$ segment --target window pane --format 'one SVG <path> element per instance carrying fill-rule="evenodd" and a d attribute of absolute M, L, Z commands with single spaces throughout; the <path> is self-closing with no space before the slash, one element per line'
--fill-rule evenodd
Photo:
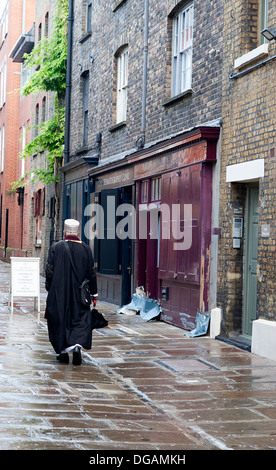
<path fill-rule="evenodd" d="M 128 73 L 128 51 L 127 49 L 121 53 L 118 57 L 117 62 L 117 114 L 116 118 L 118 123 L 126 120 L 127 102 L 127 95 Z"/>
<path fill-rule="evenodd" d="M 71 212 L 70 217 L 74 219 L 76 219 L 77 215 L 77 192 L 76 183 L 72 183 L 71 186 Z"/>
<path fill-rule="evenodd" d="M 145 181 L 141 183 L 141 202 L 144 203 L 142 202 L 147 202 L 148 200 L 148 181 Z"/>
<path fill-rule="evenodd" d="M 192 67 L 192 51 L 193 29 L 193 5 L 190 5 L 181 11 L 174 20 L 173 27 L 173 48 L 172 71 L 172 96 L 179 94 L 191 87 Z"/>
<path fill-rule="evenodd" d="M 88 1 L 87 10 L 87 32 L 90 32 L 91 30 L 92 13 L 92 2 L 90 1 Z"/>
<path fill-rule="evenodd" d="M 126 51 L 123 55 L 123 61 L 124 59 L 123 68 L 123 87 L 126 87 L 128 83 L 128 51 Z"/>
<path fill-rule="evenodd" d="M 177 17 L 174 21 L 174 35 L 173 44 L 174 46 L 173 53 L 175 57 L 178 53 L 178 38 L 179 18 Z"/>
<path fill-rule="evenodd" d="M 80 181 L 76 183 L 77 187 L 76 202 L 76 220 L 78 220 L 80 224 L 79 233 L 80 238 L 81 238 L 82 230 L 82 210 L 83 192 L 83 183 L 84 182 Z"/>
<path fill-rule="evenodd" d="M 152 179 L 151 184 L 151 200 L 153 201 L 157 201 L 161 199 L 161 177 Z"/>
<path fill-rule="evenodd" d="M 89 86 L 89 74 L 86 74 L 83 78 L 83 146 L 87 146 L 88 128 L 88 114 Z"/>

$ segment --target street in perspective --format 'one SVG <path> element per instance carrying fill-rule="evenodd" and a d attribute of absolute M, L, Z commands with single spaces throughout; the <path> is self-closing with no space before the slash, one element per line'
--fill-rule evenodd
<path fill-rule="evenodd" d="M 79 366 L 59 363 L 49 341 L 44 313 L 46 294 L 44 286 L 45 279 L 41 277 L 41 314 L 34 309 L 33 299 L 15 297 L 13 314 L 8 307 L 10 272 L 10 264 L 0 262 L 0 322 L 1 326 L 0 367 L 1 398 L 0 403 L 0 446 L 2 450 L 88 450 L 100 452 L 107 450 L 119 451 L 124 450 L 172 451 L 187 450 L 276 450 L 276 362 L 264 359 L 220 341 L 205 336 L 192 338 L 185 335 L 183 329 L 158 321 L 145 321 L 140 316 L 116 313 L 116 306 L 99 301 L 98 308 L 109 322 L 107 327 L 93 331 L 92 350 L 83 353 L 83 363 Z"/>
<path fill-rule="evenodd" d="M 30 451 L 36 451 L 40 464 L 55 455 L 54 451 L 64 451 L 63 466 L 108 465 L 119 468 L 134 465 L 191 465 L 230 461 L 239 460 L 240 451 L 250 451 L 256 465 L 263 451 L 276 450 L 276 149 L 275 124 L 276 0 L 46 0 L 0 0 L 0 450 L 28 460 Z"/>

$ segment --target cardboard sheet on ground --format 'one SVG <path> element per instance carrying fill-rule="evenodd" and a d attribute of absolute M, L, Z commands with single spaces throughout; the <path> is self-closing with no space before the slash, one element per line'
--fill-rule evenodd
<path fill-rule="evenodd" d="M 162 310 L 158 302 L 145 296 L 136 294 L 134 294 L 131 302 L 127 305 L 119 308 L 116 312 L 129 315 L 136 315 L 138 312 L 142 318 L 148 321 L 159 316 Z"/>

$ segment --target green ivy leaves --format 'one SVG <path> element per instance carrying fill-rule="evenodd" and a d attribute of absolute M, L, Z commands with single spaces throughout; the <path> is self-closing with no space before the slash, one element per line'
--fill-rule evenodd
<path fill-rule="evenodd" d="M 23 90 L 23 95 L 35 94 L 45 91 L 50 91 L 55 93 L 55 112 L 51 119 L 41 123 L 37 126 L 30 126 L 37 130 L 36 135 L 32 141 L 26 145 L 20 158 L 25 158 L 35 155 L 39 157 L 42 152 L 45 152 L 47 161 L 46 168 L 33 169 L 13 184 L 13 189 L 24 186 L 30 182 L 29 177 L 32 173 L 32 181 L 43 181 L 46 185 L 53 182 L 57 182 L 59 178 L 59 174 L 55 169 L 55 162 L 59 168 L 62 163 L 63 158 L 65 123 L 65 114 L 64 99 L 66 87 L 67 36 L 68 1 L 64 0 L 58 0 L 53 32 L 50 37 L 43 38 L 30 53 L 25 55 L 25 66 L 33 71 L 32 75 Z"/>

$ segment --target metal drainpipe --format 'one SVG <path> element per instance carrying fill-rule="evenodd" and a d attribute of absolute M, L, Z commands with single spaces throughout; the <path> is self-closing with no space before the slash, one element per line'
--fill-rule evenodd
<path fill-rule="evenodd" d="M 71 78 L 72 72 L 72 41 L 73 33 L 74 11 L 74 0 L 69 0 L 68 21 L 68 26 L 67 49 L 67 63 L 66 78 L 65 117 L 65 125 L 64 148 L 64 164 L 69 163 L 70 147 L 70 125 L 71 103 L 71 92 L 72 82 Z M 66 216 L 66 193 L 65 182 L 66 176 L 64 171 L 63 176 L 63 214 L 62 218 L 64 223 Z"/>
<path fill-rule="evenodd" d="M 66 81 L 66 85 L 65 122 L 64 152 L 64 164 L 67 164 L 69 162 L 70 146 L 70 125 L 71 103 L 71 88 L 72 84 L 71 80 L 72 66 L 72 40 L 73 32 L 74 10 L 74 0 L 69 0 L 68 23 L 67 51 L 67 62 Z"/>
<path fill-rule="evenodd" d="M 149 0 L 145 0 L 144 9 L 144 51 L 143 74 L 143 79 L 142 102 L 142 130 L 141 128 L 143 140 L 144 138 L 143 145 L 145 142 L 146 120 L 146 106 L 147 90 L 148 64 L 148 45 L 149 23 Z"/>

